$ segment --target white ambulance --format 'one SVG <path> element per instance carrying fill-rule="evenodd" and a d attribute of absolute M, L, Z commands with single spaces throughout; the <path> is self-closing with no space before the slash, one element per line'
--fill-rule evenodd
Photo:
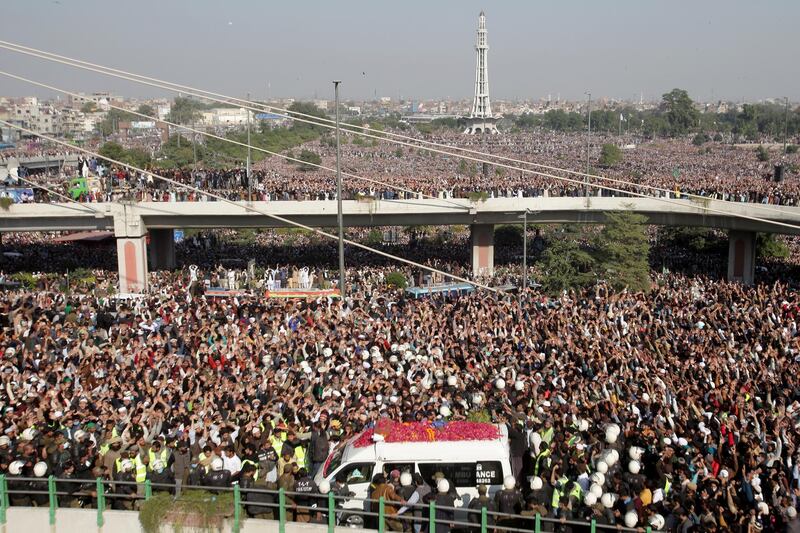
<path fill-rule="evenodd" d="M 420 442 L 398 441 L 387 442 L 380 437 L 373 438 L 368 445 L 364 445 L 363 434 L 359 434 L 332 452 L 315 476 L 316 483 L 326 478 L 332 485 L 335 479 L 343 479 L 355 496 L 340 506 L 346 509 L 361 509 L 365 506 L 363 500 L 370 497 L 369 488 L 374 475 L 384 473 L 388 478 L 391 471 L 419 473 L 435 492 L 434 474 L 441 472 L 460 496 L 461 500 L 456 502 L 456 506 L 467 507 L 472 499 L 478 496 L 477 485 L 484 484 L 488 486 L 490 496 L 502 489 L 503 479 L 511 473 L 508 435 L 505 426 L 496 425 L 498 438 L 492 439 Z"/>

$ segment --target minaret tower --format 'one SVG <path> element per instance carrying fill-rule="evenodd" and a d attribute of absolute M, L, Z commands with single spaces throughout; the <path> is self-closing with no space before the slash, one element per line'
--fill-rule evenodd
<path fill-rule="evenodd" d="M 467 120 L 468 125 L 465 133 L 469 134 L 486 133 L 497 134 L 496 119 L 492 114 L 489 96 L 488 71 L 488 52 L 487 35 L 484 12 L 482 11 L 479 17 L 479 23 L 477 32 L 476 55 L 475 91 L 472 109 L 470 116 Z"/>

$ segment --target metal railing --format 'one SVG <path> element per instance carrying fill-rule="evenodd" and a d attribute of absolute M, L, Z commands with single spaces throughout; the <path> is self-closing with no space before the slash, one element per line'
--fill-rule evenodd
<path fill-rule="evenodd" d="M 45 478 L 11 477 L 0 475 L 0 526 L 7 524 L 7 511 L 15 497 L 47 496 L 50 525 L 55 525 L 59 497 L 80 502 L 80 507 L 97 509 L 97 527 L 103 527 L 107 500 L 148 501 L 153 497 L 153 492 L 170 492 L 178 499 L 182 491 L 202 490 L 214 493 L 233 492 L 232 530 L 239 533 L 243 517 L 242 507 L 252 514 L 271 513 L 274 521 L 276 509 L 280 533 L 285 533 L 288 513 L 304 513 L 308 522 L 327 526 L 328 533 L 334 533 L 335 527 L 364 527 L 385 533 L 387 521 L 409 525 L 405 530 L 415 531 L 414 525 L 421 525 L 421 531 L 435 531 L 435 524 L 446 524 L 449 528 L 468 529 L 474 532 L 487 533 L 491 530 L 501 533 L 540 533 L 547 524 L 550 530 L 563 525 L 587 528 L 593 533 L 603 529 L 633 533 L 654 533 L 650 526 L 631 528 L 615 524 L 599 523 L 595 520 L 577 520 L 544 516 L 538 513 L 528 515 L 503 513 L 489 510 L 485 507 L 477 509 L 439 506 L 433 501 L 427 504 L 404 504 L 400 502 L 388 502 L 382 497 L 378 499 L 364 499 L 338 495 L 331 491 L 326 494 L 293 492 L 282 489 L 275 490 L 252 488 L 242 489 L 237 482 L 228 487 L 154 483 L 147 479 L 144 483 L 103 479 Z M 46 484 L 47 490 L 16 488 L 19 483 L 35 483 L 42 486 Z M 58 490 L 57 484 L 65 485 L 76 484 L 85 488 L 73 491 Z M 117 492 L 117 487 L 136 486 L 137 491 L 132 493 Z M 272 501 L 254 501 L 247 499 L 251 495 L 267 496 Z M 341 506 L 347 501 L 360 503 L 356 508 Z M 398 507 L 408 509 L 404 514 L 395 514 Z M 437 518 L 437 512 L 442 512 L 450 516 Z M 262 512 L 253 512 L 253 508 L 264 508 Z M 14 487 L 9 489 L 9 478 Z M 298 504 L 295 499 L 309 504 Z M 358 517 L 354 523 L 352 517 Z"/>

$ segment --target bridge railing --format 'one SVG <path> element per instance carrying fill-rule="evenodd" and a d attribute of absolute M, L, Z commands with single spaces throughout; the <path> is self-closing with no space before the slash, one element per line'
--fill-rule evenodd
<path fill-rule="evenodd" d="M 325 494 L 292 492 L 281 489 L 241 488 L 238 483 L 224 487 L 200 485 L 164 484 L 160 483 L 110 480 L 99 477 L 95 479 L 9 477 L 0 474 L 0 526 L 7 524 L 7 512 L 10 506 L 48 506 L 50 526 L 56 524 L 57 509 L 63 504 L 96 510 L 98 527 L 104 526 L 104 511 L 115 502 L 129 502 L 132 508 L 139 502 L 150 500 L 155 493 L 170 493 L 174 499 L 179 499 L 182 492 L 200 490 L 214 494 L 233 493 L 232 531 L 238 532 L 248 512 L 255 515 L 271 514 L 273 520 L 278 520 L 279 533 L 285 533 L 287 521 L 298 513 L 307 517 L 305 521 L 327 526 L 328 532 L 333 533 L 336 527 L 353 527 L 373 529 L 384 533 L 388 524 L 393 530 L 400 526 L 406 531 L 436 532 L 437 526 L 466 530 L 473 532 L 525 533 L 551 531 L 560 526 L 571 526 L 587 529 L 593 533 L 604 530 L 611 530 L 629 533 L 652 533 L 651 527 L 630 528 L 615 524 L 602 523 L 595 519 L 578 520 L 545 516 L 538 513 L 512 514 L 490 511 L 486 507 L 474 508 L 439 506 L 433 501 L 427 504 L 406 504 L 380 499 L 361 499 L 329 492 Z M 397 508 L 407 507 L 405 514 L 396 514 Z M 253 501 L 250 497 L 258 497 L 261 501 Z M 344 507 L 345 502 L 351 502 L 351 506 Z"/>

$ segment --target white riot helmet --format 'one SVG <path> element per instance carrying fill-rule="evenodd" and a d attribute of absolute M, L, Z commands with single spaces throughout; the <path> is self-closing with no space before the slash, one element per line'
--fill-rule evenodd
<path fill-rule="evenodd" d="M 161 460 L 155 460 L 152 465 L 152 469 L 160 473 L 160 472 L 164 470 L 165 466 L 164 462 Z"/>
<path fill-rule="evenodd" d="M 504 390 L 506 385 L 505 380 L 501 378 L 500 378 L 496 380 L 495 385 L 498 390 Z"/>
<path fill-rule="evenodd" d="M 121 463 L 121 470 L 124 472 L 129 472 L 133 470 L 134 464 L 130 459 L 124 459 Z"/>
<path fill-rule="evenodd" d="M 37 434 L 37 431 L 33 428 L 28 428 L 23 431 L 21 435 L 21 439 L 24 441 L 33 441 Z"/>
<path fill-rule="evenodd" d="M 598 471 L 598 472 L 593 473 L 591 476 L 591 481 L 601 486 L 604 485 L 605 481 L 605 477 L 604 473 L 602 473 Z"/>
<path fill-rule="evenodd" d="M 542 478 L 538 476 L 534 476 L 531 480 L 530 485 L 531 489 L 534 490 L 539 490 L 543 488 L 543 482 Z"/>
<path fill-rule="evenodd" d="M 222 459 L 218 457 L 217 457 L 212 460 L 211 467 L 213 471 L 220 471 L 222 470 L 224 465 Z"/>
<path fill-rule="evenodd" d="M 618 433 L 614 432 L 611 428 L 608 428 L 605 433 L 605 438 L 606 442 L 610 444 L 614 444 L 617 440 L 618 436 Z"/>
<path fill-rule="evenodd" d="M 441 406 L 439 411 L 442 416 L 446 418 L 447 417 L 451 416 L 452 413 L 448 406 Z"/>
<path fill-rule="evenodd" d="M 412 481 L 412 475 L 408 472 L 403 472 L 400 476 L 400 482 L 401 486 L 406 487 L 411 485 Z"/>
<path fill-rule="evenodd" d="M 457 378 L 455 375 L 451 375 L 447 377 L 447 385 L 451 387 L 452 387 L 456 386 L 457 382 Z"/>
<path fill-rule="evenodd" d="M 660 514 L 655 514 L 649 518 L 649 523 L 652 528 L 656 530 L 663 530 L 665 526 L 665 518 Z"/>
<path fill-rule="evenodd" d="M 619 458 L 619 452 L 615 449 L 610 449 L 606 455 L 605 462 L 609 465 L 607 466 L 612 466 L 618 462 Z"/>
<path fill-rule="evenodd" d="M 524 382 L 518 380 L 518 381 L 515 382 L 514 385 L 516 391 L 522 391 L 524 388 Z"/>
<path fill-rule="evenodd" d="M 509 490 L 513 489 L 516 485 L 516 483 L 515 478 L 511 475 L 509 475 L 504 478 L 503 485 L 505 489 Z"/>
<path fill-rule="evenodd" d="M 443 478 L 438 481 L 437 485 L 437 489 L 439 493 L 448 493 L 450 488 L 450 484 L 449 483 L 446 479 Z"/>
<path fill-rule="evenodd" d="M 608 464 L 604 461 L 599 461 L 596 465 L 596 469 L 598 473 L 604 474 L 608 472 Z"/>
<path fill-rule="evenodd" d="M 757 508 L 759 514 L 765 516 L 769 514 L 769 508 L 768 504 L 762 501 L 758 503 Z"/>
<path fill-rule="evenodd" d="M 628 467 L 629 472 L 633 474 L 637 474 L 639 473 L 641 469 L 641 465 L 639 461 L 633 460 L 629 462 Z"/>
<path fill-rule="evenodd" d="M 42 461 L 35 463 L 33 470 L 36 477 L 44 477 L 47 472 L 48 468 L 46 463 Z"/>
<path fill-rule="evenodd" d="M 636 446 L 629 448 L 629 455 L 630 459 L 635 460 L 637 461 L 641 459 L 643 452 L 642 448 Z"/>
<path fill-rule="evenodd" d="M 593 483 L 590 488 L 589 491 L 591 493 L 597 498 L 599 499 L 603 494 L 603 490 L 602 486 L 595 483 Z"/>
<path fill-rule="evenodd" d="M 604 493 L 601 497 L 601 502 L 605 508 L 612 508 L 616 499 L 613 494 L 609 493 Z"/>
<path fill-rule="evenodd" d="M 585 495 L 584 500 L 584 504 L 589 507 L 594 506 L 597 502 L 597 497 L 594 493 L 590 492 Z"/>
<path fill-rule="evenodd" d="M 638 514 L 634 511 L 628 511 L 624 516 L 624 522 L 627 528 L 631 528 L 635 527 L 638 522 Z"/>
<path fill-rule="evenodd" d="M 9 466 L 9 473 L 16 476 L 21 474 L 22 470 L 24 466 L 24 462 L 20 461 L 13 461 Z"/>
<path fill-rule="evenodd" d="M 327 494 L 330 490 L 330 482 L 326 479 L 322 479 L 318 485 L 318 490 L 320 494 Z"/>

